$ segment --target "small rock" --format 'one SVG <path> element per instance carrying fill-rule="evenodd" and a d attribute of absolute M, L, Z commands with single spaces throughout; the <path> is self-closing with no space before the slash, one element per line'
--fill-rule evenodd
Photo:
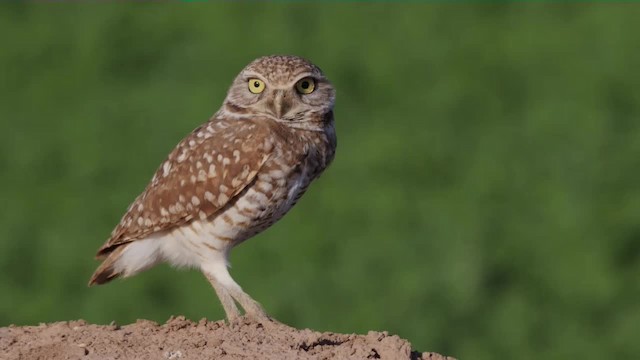
<path fill-rule="evenodd" d="M 179 350 L 177 351 L 167 351 L 163 354 L 166 359 L 178 359 L 183 357 L 183 355 L 181 351 Z"/>

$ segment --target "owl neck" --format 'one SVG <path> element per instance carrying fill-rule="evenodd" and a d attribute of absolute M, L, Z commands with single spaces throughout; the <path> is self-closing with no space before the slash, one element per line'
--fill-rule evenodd
<path fill-rule="evenodd" d="M 258 113 L 251 109 L 242 107 L 229 102 L 225 102 L 221 109 L 210 119 L 213 120 L 217 118 L 238 119 L 238 120 L 264 118 L 274 121 L 286 127 L 299 130 L 319 132 L 327 132 L 329 128 L 333 129 L 333 109 L 326 113 L 316 112 L 310 112 L 298 118 L 290 119 L 280 119 L 268 114 L 262 113 Z"/>

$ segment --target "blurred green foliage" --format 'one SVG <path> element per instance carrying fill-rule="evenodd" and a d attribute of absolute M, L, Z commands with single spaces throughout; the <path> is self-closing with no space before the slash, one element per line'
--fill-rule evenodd
<path fill-rule="evenodd" d="M 335 162 L 290 214 L 269 230 L 236 249 L 232 255 L 234 278 L 277 318 L 293 326 L 344 332 L 387 330 L 409 339 L 418 349 L 436 351 L 466 359 L 631 358 L 640 353 L 640 81 L 637 70 L 640 63 L 640 7 L 630 4 L 258 4 L 49 4 L 3 3 L 0 10 L 0 325 L 24 324 L 81 318 L 100 323 L 126 323 L 142 317 L 162 322 L 172 314 L 219 319 L 224 315 L 212 289 L 200 274 L 162 266 L 130 279 L 91 289 L 85 285 L 97 263 L 92 256 L 175 143 L 217 110 L 234 75 L 255 57 L 279 52 L 311 58 L 333 80 L 338 92 L 336 111 L 339 146 Z"/>

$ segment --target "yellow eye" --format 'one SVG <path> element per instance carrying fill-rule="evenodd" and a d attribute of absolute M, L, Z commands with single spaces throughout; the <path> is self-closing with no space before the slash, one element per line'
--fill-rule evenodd
<path fill-rule="evenodd" d="M 249 78 L 248 86 L 251 93 L 258 94 L 264 91 L 265 87 L 265 86 L 264 82 L 259 79 L 255 78 L 251 78 L 250 80 Z"/>
<path fill-rule="evenodd" d="M 297 82 L 296 85 L 296 89 L 299 93 L 304 94 L 309 94 L 313 92 L 315 88 L 315 81 L 313 78 L 309 77 L 305 77 Z"/>

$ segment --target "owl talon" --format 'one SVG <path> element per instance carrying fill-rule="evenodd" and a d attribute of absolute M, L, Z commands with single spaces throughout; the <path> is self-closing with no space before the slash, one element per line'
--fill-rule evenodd
<path fill-rule="evenodd" d="M 233 317 L 235 318 L 231 318 L 227 319 L 229 326 L 232 330 L 236 330 L 240 328 L 242 325 L 244 321 L 243 321 L 242 317 Z"/>

